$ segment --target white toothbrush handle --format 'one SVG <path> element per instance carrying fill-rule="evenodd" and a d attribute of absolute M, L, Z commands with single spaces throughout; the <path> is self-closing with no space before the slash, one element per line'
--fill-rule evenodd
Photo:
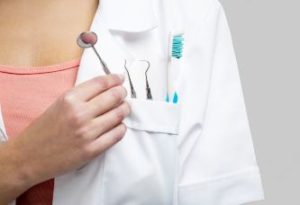
<path fill-rule="evenodd" d="M 168 77 L 167 81 L 168 86 L 167 90 L 167 94 L 169 98 L 169 102 L 173 102 L 174 96 L 176 92 L 177 92 L 176 87 L 177 82 L 180 71 L 180 59 L 173 58 L 169 61 L 168 66 L 168 71 L 167 75 Z"/>

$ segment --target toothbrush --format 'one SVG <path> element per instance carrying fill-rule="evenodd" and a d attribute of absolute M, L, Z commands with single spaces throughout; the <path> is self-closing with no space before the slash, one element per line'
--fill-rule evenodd
<path fill-rule="evenodd" d="M 167 87 L 166 102 L 171 102 L 175 104 L 179 102 L 179 95 L 177 89 L 178 78 L 180 74 L 181 70 L 181 59 L 183 55 L 184 32 L 183 16 L 179 0 L 168 0 L 168 14 L 169 22 L 168 51 L 168 55 L 167 78 Z"/>
<path fill-rule="evenodd" d="M 169 36 L 169 55 L 168 64 L 167 85 L 167 89 L 166 102 L 170 102 L 170 101 L 175 104 L 178 103 L 179 98 L 178 93 L 176 90 L 175 83 L 177 79 L 175 78 L 177 77 L 180 70 L 180 60 L 183 54 L 183 41 L 184 43 L 183 33 L 178 33 L 174 34 L 170 33 Z"/>

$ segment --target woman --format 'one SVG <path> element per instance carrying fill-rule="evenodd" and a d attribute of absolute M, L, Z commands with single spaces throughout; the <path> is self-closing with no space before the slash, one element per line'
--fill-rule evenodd
<path fill-rule="evenodd" d="M 263 198 L 259 171 L 255 159 L 235 58 L 224 12 L 218 1 L 214 0 L 191 1 L 145 0 L 87 0 L 83 2 L 75 0 L 47 1 L 30 0 L 26 1 L 1 1 L 0 6 L 1 43 L 0 62 L 0 102 L 3 116 L 2 131 L 5 142 L 0 145 L 0 204 L 6 204 L 12 201 L 17 204 L 73 204 L 106 205 L 129 204 L 145 205 L 162 204 L 199 204 L 214 205 L 243 204 Z M 93 30 L 100 38 L 95 46 L 113 74 L 105 76 L 92 49 L 81 50 L 76 44 L 77 35 L 86 30 Z M 184 34 L 185 46 L 182 51 L 183 57 L 173 60 L 169 50 L 172 39 L 178 34 Z M 175 101 L 164 101 L 171 84 L 177 93 Z M 148 67 L 147 61 L 150 65 L 147 75 L 149 87 L 145 87 L 145 72 Z M 126 94 L 133 91 L 130 79 L 138 98 Z M 131 77 L 124 80 L 125 67 Z M 146 98 L 150 88 L 153 99 Z"/>

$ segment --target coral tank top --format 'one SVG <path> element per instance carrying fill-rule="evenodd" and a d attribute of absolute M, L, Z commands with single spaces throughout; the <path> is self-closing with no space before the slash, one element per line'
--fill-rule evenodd
<path fill-rule="evenodd" d="M 76 59 L 54 65 L 35 67 L 19 67 L 0 65 L 0 101 L 2 109 L 2 112 L 7 133 L 10 139 L 16 138 L 22 130 L 26 128 L 30 123 L 40 115 L 62 94 L 73 87 L 75 82 L 80 61 L 79 59 Z M 35 186 L 31 188 L 20 196 L 17 200 L 17 205 L 51 205 L 52 203 L 54 183 L 54 179 L 52 179 Z"/>

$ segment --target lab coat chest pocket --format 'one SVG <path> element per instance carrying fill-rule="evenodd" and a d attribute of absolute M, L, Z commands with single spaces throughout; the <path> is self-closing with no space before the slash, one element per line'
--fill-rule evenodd
<path fill-rule="evenodd" d="M 173 104 L 162 101 L 158 101 L 129 99 L 132 112 L 124 121 L 128 128 L 126 135 L 121 142 L 106 152 L 105 159 L 103 185 L 103 194 L 104 204 L 114 205 L 121 204 L 129 204 L 136 205 L 141 204 L 145 205 L 162 204 L 171 204 L 174 186 L 174 181 L 176 173 L 177 159 L 177 137 L 179 130 L 180 111 L 179 104 Z"/>
<path fill-rule="evenodd" d="M 1 105 L 0 106 L 0 143 L 6 142 L 7 140 L 7 136 L 6 132 L 3 118 L 2 114 Z"/>

